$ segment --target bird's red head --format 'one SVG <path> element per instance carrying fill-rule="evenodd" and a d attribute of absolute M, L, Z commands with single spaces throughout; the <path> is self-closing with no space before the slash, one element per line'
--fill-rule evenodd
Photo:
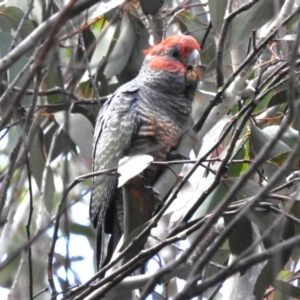
<path fill-rule="evenodd" d="M 199 80 L 200 76 L 199 70 L 198 68 L 200 60 L 199 56 L 200 48 L 199 44 L 197 42 L 193 37 L 184 35 L 176 35 L 167 38 L 160 43 L 146 50 L 144 50 L 144 54 L 147 55 L 148 63 L 148 68 L 153 69 L 161 70 L 169 72 L 179 72 L 186 73 L 187 79 L 191 81 L 195 81 Z"/>

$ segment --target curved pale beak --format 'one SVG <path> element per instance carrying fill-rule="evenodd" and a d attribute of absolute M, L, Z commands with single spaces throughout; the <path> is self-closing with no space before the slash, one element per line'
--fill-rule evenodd
<path fill-rule="evenodd" d="M 192 52 L 187 55 L 184 61 L 187 71 L 186 77 L 189 83 L 190 82 L 194 82 L 200 80 L 200 72 L 199 68 L 200 60 L 200 55 L 198 50 L 194 49 Z"/>
<path fill-rule="evenodd" d="M 200 55 L 198 50 L 194 49 L 188 54 L 184 60 L 184 64 L 185 64 L 187 68 L 190 67 L 194 68 L 199 66 L 200 60 Z"/>

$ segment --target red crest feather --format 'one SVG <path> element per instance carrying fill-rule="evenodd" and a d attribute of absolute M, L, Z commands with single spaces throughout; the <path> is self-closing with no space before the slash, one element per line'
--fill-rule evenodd
<path fill-rule="evenodd" d="M 151 57 L 149 60 L 149 68 L 156 69 L 165 70 L 169 72 L 185 72 L 186 70 L 183 64 L 179 61 L 174 61 L 174 59 L 171 60 L 169 57 L 161 55 L 164 53 L 170 48 L 174 48 L 177 47 L 179 51 L 179 56 L 184 59 L 191 51 L 196 50 L 200 51 L 200 47 L 196 40 L 193 37 L 185 35 L 175 35 L 167 38 L 160 43 L 149 48 L 143 51 L 145 55 L 150 55 Z"/>

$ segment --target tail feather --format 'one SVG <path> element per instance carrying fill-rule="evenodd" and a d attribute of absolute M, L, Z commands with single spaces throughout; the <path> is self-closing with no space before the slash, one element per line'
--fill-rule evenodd
<path fill-rule="evenodd" d="M 104 229 L 100 221 L 97 227 L 97 234 L 96 251 L 96 255 L 97 271 L 99 271 L 99 270 L 103 264 L 104 258 Z"/>
<path fill-rule="evenodd" d="M 107 265 L 110 261 L 115 250 L 123 234 L 123 208 L 122 189 L 117 189 L 115 192 L 114 199 L 107 208 L 105 216 L 105 222 L 99 218 L 97 228 L 97 239 L 96 254 L 97 266 L 98 270 L 102 268 Z M 104 240 L 108 238 L 108 243 Z"/>

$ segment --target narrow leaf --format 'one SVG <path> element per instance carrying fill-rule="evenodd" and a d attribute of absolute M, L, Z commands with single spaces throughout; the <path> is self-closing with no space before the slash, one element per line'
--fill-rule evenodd
<path fill-rule="evenodd" d="M 144 169 L 146 169 L 153 160 L 153 157 L 149 155 L 139 154 L 141 155 L 130 156 L 132 157 L 126 157 L 122 158 L 119 162 L 118 173 L 121 174 L 118 181 L 118 187 L 122 186 L 130 179 L 141 173 Z"/>

